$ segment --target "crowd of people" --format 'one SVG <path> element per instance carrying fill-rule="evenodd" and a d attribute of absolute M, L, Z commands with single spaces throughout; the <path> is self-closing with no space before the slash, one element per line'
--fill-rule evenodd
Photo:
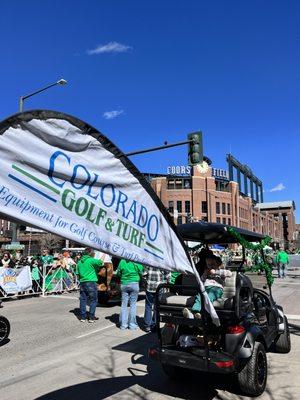
<path fill-rule="evenodd" d="M 74 254 L 72 255 L 67 252 L 58 252 L 53 255 L 50 253 L 48 249 L 44 249 L 42 253 L 37 255 L 24 257 L 19 250 L 13 254 L 8 251 L 4 251 L 0 257 L 0 268 L 8 268 L 16 270 L 29 266 L 30 270 L 32 284 L 31 289 L 25 292 L 16 293 L 17 295 L 32 294 L 37 295 L 42 292 L 43 280 L 43 276 L 45 277 L 44 282 L 44 291 L 61 291 L 75 289 L 77 278 L 75 273 L 77 261 L 81 256 Z M 0 297 L 2 297 L 5 291 L 0 285 Z M 60 290 L 58 290 L 56 286 L 60 286 Z"/>
<path fill-rule="evenodd" d="M 45 271 L 46 275 L 45 289 L 49 289 L 50 285 L 57 276 L 57 271 L 60 271 L 59 280 L 67 283 L 66 288 L 61 289 L 69 289 L 73 287 L 67 282 L 75 276 L 79 284 L 80 296 L 80 321 L 92 323 L 98 319 L 95 314 L 98 301 L 99 277 L 99 272 L 104 265 L 105 257 L 99 258 L 95 258 L 95 250 L 88 248 L 81 253 L 66 252 L 51 254 L 48 249 L 43 249 L 42 254 L 29 257 L 23 257 L 19 252 L 12 256 L 9 251 L 5 251 L 0 259 L 0 267 L 17 269 L 26 266 L 30 266 L 32 282 L 31 294 L 35 295 L 41 293 L 42 282 L 42 275 Z M 121 330 L 129 329 L 133 330 L 138 329 L 136 313 L 136 305 L 140 289 L 141 280 L 143 282 L 146 295 L 144 323 L 143 329 L 147 332 L 155 330 L 155 315 L 154 311 L 155 295 L 156 290 L 159 284 L 170 282 L 172 274 L 164 270 L 143 266 L 140 264 L 121 259 L 113 263 L 116 267 L 115 276 L 120 281 L 121 303 L 121 308 L 119 321 Z M 52 288 L 55 292 L 60 291 L 56 288 Z M 173 272 L 173 278 L 177 275 Z M 89 305 L 89 312 L 86 311 Z M 130 307 L 128 311 L 128 303 Z"/>
<path fill-rule="evenodd" d="M 155 293 L 157 288 L 160 284 L 170 282 L 172 274 L 169 272 L 161 269 L 144 266 L 138 263 L 122 259 L 119 260 L 116 272 L 116 277 L 120 279 L 121 295 L 121 308 L 119 318 L 119 325 L 121 330 L 129 329 L 134 330 L 138 329 L 136 312 L 138 296 L 140 291 L 140 284 L 143 279 L 145 283 L 145 291 L 146 295 L 145 306 L 144 323 L 142 328 L 147 332 L 154 331 L 156 325 L 154 308 L 155 300 Z M 82 257 L 77 264 L 77 273 L 80 284 L 80 321 L 93 323 L 98 319 L 95 315 L 97 303 L 97 290 L 98 274 L 101 267 L 103 267 L 103 260 L 94 258 L 95 254 L 94 249 L 86 248 Z M 89 312 L 87 315 L 87 303 L 89 303 Z"/>
<path fill-rule="evenodd" d="M 282 249 L 275 250 L 270 247 L 266 247 L 264 250 L 264 257 L 266 262 L 271 266 L 273 270 L 277 270 L 277 278 L 286 278 L 286 270 L 290 262 L 290 255 L 293 253 Z M 229 265 L 236 260 L 242 260 L 242 251 L 233 251 L 229 249 L 226 249 L 220 253 L 220 256 L 224 265 Z M 261 254 L 250 251 L 246 251 L 245 256 L 245 266 L 250 269 L 254 266 L 261 264 L 263 262 Z M 296 250 L 294 253 L 295 254 L 299 254 Z"/>
<path fill-rule="evenodd" d="M 46 290 L 57 292 L 67 290 L 77 289 L 79 283 L 80 297 L 80 321 L 92 323 L 98 319 L 95 314 L 98 301 L 99 280 L 100 270 L 107 266 L 104 262 L 106 258 L 95 258 L 95 250 L 87 248 L 81 253 L 60 252 L 53 255 L 45 248 L 40 256 L 23 257 L 19 251 L 13 256 L 5 250 L 0 258 L 0 267 L 7 268 L 19 268 L 25 266 L 30 266 L 32 282 L 31 293 L 35 295 L 41 292 L 42 282 L 42 274 L 46 274 L 46 280 L 43 285 Z M 181 275 L 177 272 L 169 272 L 165 270 L 142 265 L 138 263 L 121 259 L 114 263 L 116 278 L 120 280 L 121 308 L 119 318 L 119 325 L 121 330 L 138 330 L 137 317 L 137 302 L 141 286 L 145 289 L 145 309 L 142 329 L 147 332 L 155 330 L 156 323 L 154 309 L 156 288 L 163 283 L 179 284 Z M 211 302 L 222 297 L 225 280 L 232 275 L 230 271 L 225 269 L 224 265 L 228 265 L 236 257 L 242 256 L 237 252 L 226 250 L 217 255 L 204 247 L 201 251 L 194 252 L 193 256 L 197 270 L 203 282 Z M 278 278 L 284 278 L 286 269 L 289 262 L 289 255 L 283 250 L 279 250 L 276 254 L 272 251 L 266 254 L 270 262 L 278 269 Z M 200 315 L 201 307 L 201 298 L 197 296 L 191 312 L 187 309 L 183 311 L 190 318 Z M 246 260 L 247 266 L 260 261 L 251 259 L 247 254 Z M 58 280 L 66 286 L 57 288 L 54 283 Z M 106 280 L 106 284 L 109 289 L 110 280 Z M 89 304 L 89 312 L 86 311 Z"/>
<path fill-rule="evenodd" d="M 53 255 L 48 249 L 44 249 L 42 254 L 24 257 L 20 251 L 13 254 L 8 251 L 4 251 L 0 257 L 0 267 L 13 268 L 20 268 L 24 266 L 30 266 L 37 265 L 40 269 L 44 264 L 48 267 L 52 267 L 56 268 L 60 267 L 67 268 L 67 269 L 76 264 L 81 255 L 71 254 L 68 252 L 58 252 Z"/>

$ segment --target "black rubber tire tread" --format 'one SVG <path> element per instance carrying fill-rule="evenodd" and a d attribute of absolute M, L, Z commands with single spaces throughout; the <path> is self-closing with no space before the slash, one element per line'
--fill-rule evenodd
<path fill-rule="evenodd" d="M 285 354 L 290 352 L 291 348 L 291 344 L 289 327 L 287 318 L 288 317 L 284 316 L 284 323 L 285 327 L 284 331 L 279 337 L 275 343 L 275 350 L 278 354 L 279 353 Z"/>
<path fill-rule="evenodd" d="M 183 379 L 186 377 L 187 373 L 186 369 L 184 368 L 179 367 L 164 363 L 162 363 L 162 368 L 164 372 L 170 379 L 174 380 L 178 380 Z"/>
<path fill-rule="evenodd" d="M 102 292 L 98 291 L 98 304 L 107 305 L 109 301 L 109 297 L 107 293 L 106 292 Z"/>
<path fill-rule="evenodd" d="M 267 380 L 267 361 L 266 352 L 263 344 L 259 342 L 255 342 L 253 352 L 251 357 L 243 369 L 238 373 L 237 377 L 239 386 L 242 392 L 247 395 L 254 396 L 259 396 L 265 391 Z M 257 366 L 258 356 L 261 353 L 265 362 L 265 373 L 264 380 L 262 384 L 259 383 L 257 374 L 258 370 Z"/>
<path fill-rule="evenodd" d="M 0 327 L 3 324 L 5 324 L 6 328 L 6 333 L 2 336 L 1 334 L 0 339 L 0 346 L 4 340 L 5 341 L 9 336 L 10 332 L 10 324 L 7 318 L 1 315 L 0 316 Z"/>

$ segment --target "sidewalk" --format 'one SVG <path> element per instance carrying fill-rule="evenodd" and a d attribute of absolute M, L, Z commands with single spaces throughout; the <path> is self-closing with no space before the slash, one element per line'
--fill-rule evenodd
<path fill-rule="evenodd" d="M 291 318 L 289 316 L 297 316 L 297 321 L 300 316 L 300 310 L 299 306 L 300 300 L 300 279 L 294 277 L 289 275 L 283 279 L 279 279 L 276 275 L 272 289 L 273 296 L 276 302 L 282 306 L 284 310 L 285 314 L 287 314 L 290 322 Z"/>

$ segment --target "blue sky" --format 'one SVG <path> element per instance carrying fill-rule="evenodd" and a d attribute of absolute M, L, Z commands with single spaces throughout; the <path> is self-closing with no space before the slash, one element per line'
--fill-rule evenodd
<path fill-rule="evenodd" d="M 202 129 L 204 136 L 205 154 L 211 158 L 215 167 L 226 167 L 225 157 L 230 150 L 234 156 L 251 167 L 253 171 L 264 183 L 265 201 L 294 200 L 300 209 L 299 170 L 300 144 L 300 5 L 299 1 L 173 1 L 126 1 L 122 0 L 92 1 L 26 1 L 2 0 L 0 6 L 0 46 L 1 62 L 0 86 L 1 100 L 0 119 L 4 118 L 18 111 L 18 98 L 62 77 L 68 80 L 68 85 L 51 89 L 26 101 L 25 109 L 41 108 L 59 110 L 76 116 L 93 125 L 119 146 L 124 152 L 174 141 L 184 140 L 189 132 Z M 187 157 L 186 148 L 177 148 L 161 152 L 131 157 L 141 171 L 165 172 L 168 165 L 185 165 Z M 300 223 L 300 213 L 297 208 L 297 216 Z"/>

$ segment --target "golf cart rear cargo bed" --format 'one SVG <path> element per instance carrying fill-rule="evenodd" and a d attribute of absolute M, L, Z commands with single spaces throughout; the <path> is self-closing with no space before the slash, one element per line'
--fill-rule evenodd
<path fill-rule="evenodd" d="M 189 352 L 180 350 L 180 351 L 163 348 L 164 349 L 156 349 L 157 351 L 156 356 L 152 357 L 159 360 L 163 364 L 171 365 L 175 366 L 199 371 L 217 373 L 230 373 L 235 370 L 234 359 L 229 355 L 225 353 L 221 353 L 213 351 L 209 351 L 209 357 L 207 357 L 204 349 L 194 349 L 195 353 L 197 352 L 197 354 L 193 354 Z"/>

